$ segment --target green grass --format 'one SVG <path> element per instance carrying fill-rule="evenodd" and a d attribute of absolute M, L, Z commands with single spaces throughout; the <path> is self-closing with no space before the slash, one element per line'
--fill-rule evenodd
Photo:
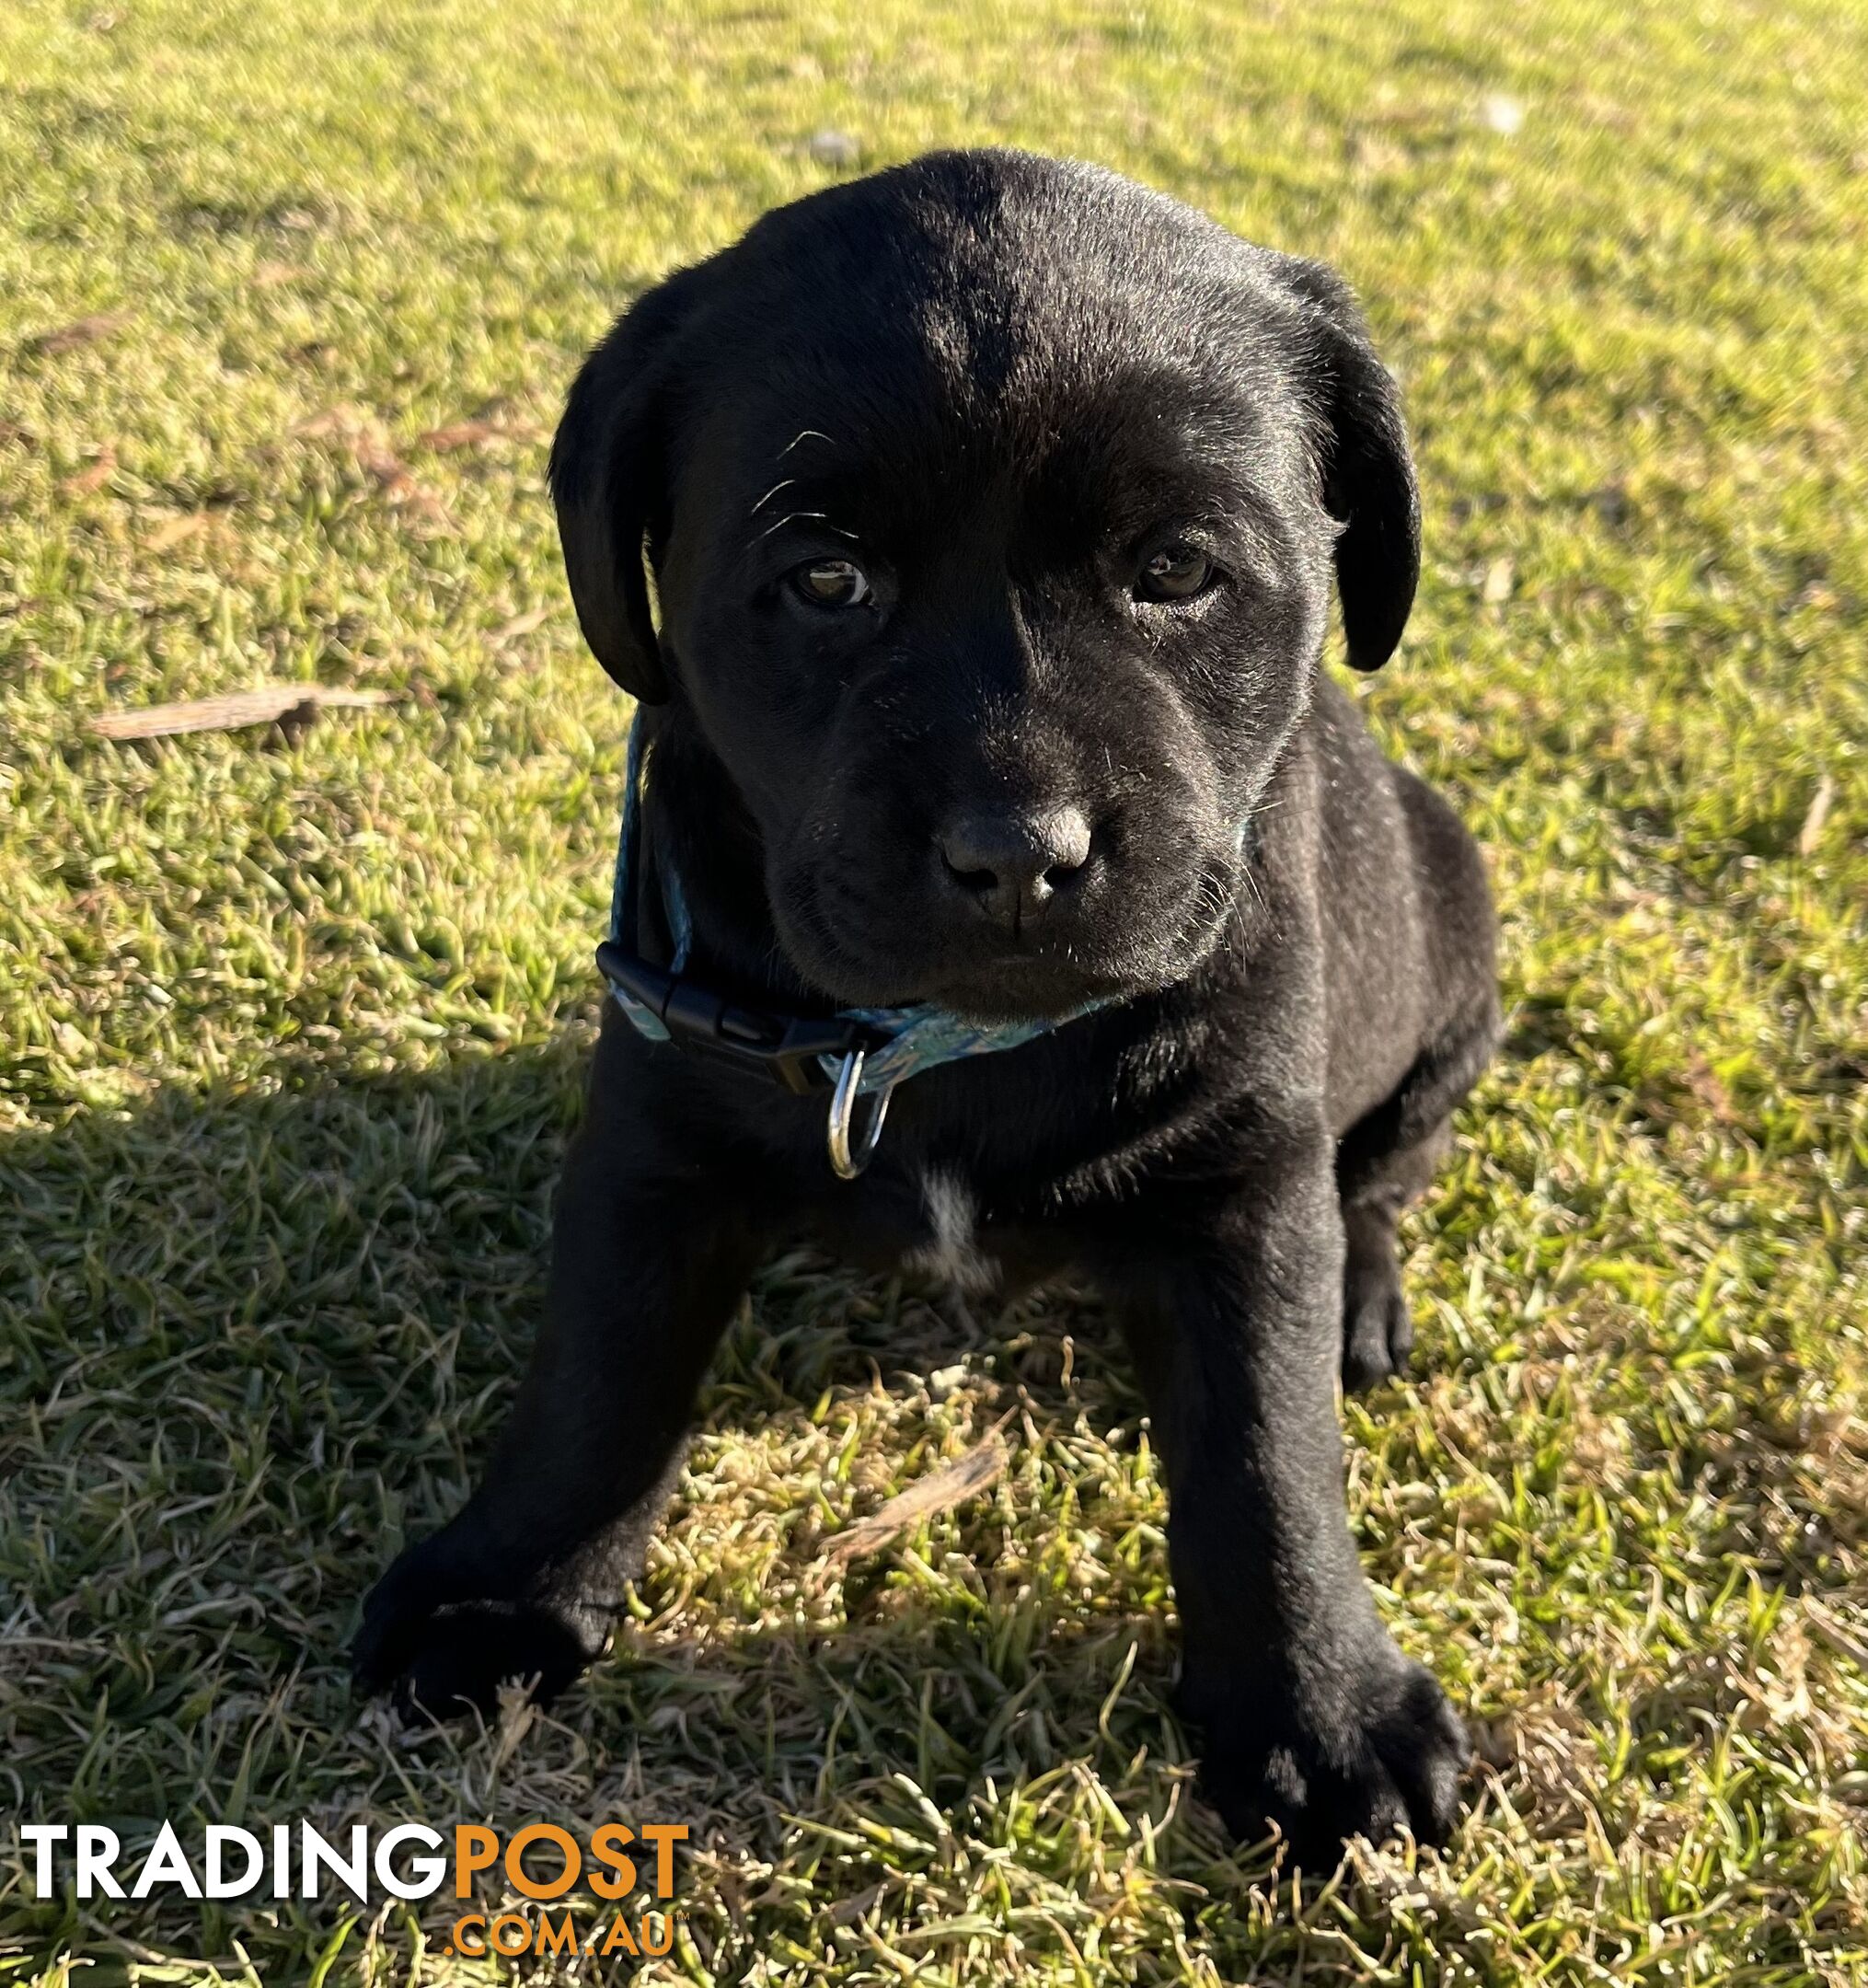
<path fill-rule="evenodd" d="M 1868 30 L 1859 6 L 647 6 L 12 0 L 0 24 L 0 1809 L 115 1826 L 140 1851 L 157 1823 L 644 1818 L 690 1820 L 684 1945 L 645 1980 L 1855 1984 L 1868 1966 Z M 497 1423 L 538 1303 L 548 1199 L 589 1037 L 627 709 L 577 641 L 541 480 L 547 433 L 580 352 L 634 291 L 829 176 L 804 142 L 833 126 L 872 165 L 937 144 L 999 139 L 1104 160 L 1350 274 L 1405 383 L 1421 450 L 1430 551 L 1414 630 L 1366 705 L 1390 746 L 1455 795 L 1489 850 L 1503 910 L 1510 1048 L 1462 1116 L 1458 1154 L 1406 1232 L 1422 1350 L 1415 1377 L 1349 1409 L 1352 1511 L 1385 1614 L 1484 1728 L 1470 1817 L 1444 1857 L 1366 1854 L 1300 1891 L 1200 1809 L 1172 1715 L 1163 1497 L 1130 1381 L 1094 1309 L 1057 1291 L 998 1316 L 800 1256 L 764 1275 L 709 1388 L 694 1461 L 621 1649 L 549 1718 L 411 1736 L 350 1695 L 339 1653 L 375 1572 L 453 1506 Z M 346 1917 L 335 1907 L 40 1904 L 1 1848 L 0 1981 L 303 1981 Z M 285 676 L 402 693 L 309 730 L 113 746 L 86 735 L 93 713 Z M 844 1577 L 831 1536 L 1011 1411 L 1012 1467 L 995 1488 Z M 349 1928 L 328 1980 L 456 1983 L 500 1973 L 440 1953 L 447 1913 L 390 1908 Z M 419 438 L 474 416 L 487 430 L 454 450 Z M 99 313 L 103 336 L 38 341 Z"/>

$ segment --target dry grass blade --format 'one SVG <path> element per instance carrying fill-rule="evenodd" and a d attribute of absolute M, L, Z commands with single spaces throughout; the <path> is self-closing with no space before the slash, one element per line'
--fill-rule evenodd
<path fill-rule="evenodd" d="M 346 449 L 363 469 L 386 487 L 406 480 L 407 470 L 383 424 L 366 410 L 346 402 L 298 423 L 294 432 L 305 440 L 332 440 Z"/>
<path fill-rule="evenodd" d="M 416 437 L 419 445 L 438 453 L 446 453 L 483 443 L 499 432 L 490 423 L 478 421 L 466 421 L 425 432 Z"/>
<path fill-rule="evenodd" d="M 167 550 L 204 532 L 213 521 L 213 513 L 194 512 L 171 517 L 155 526 L 144 540 L 144 549 L 152 553 Z"/>
<path fill-rule="evenodd" d="M 393 508 L 406 509 L 431 526 L 452 530 L 455 521 L 444 503 L 413 478 L 383 424 L 365 410 L 345 402 L 297 424 L 294 432 L 304 439 L 332 441 L 347 451 L 360 468 L 376 482 L 385 503 Z"/>
<path fill-rule="evenodd" d="M 889 1500 L 873 1514 L 848 1528 L 833 1541 L 826 1555 L 832 1564 L 839 1566 L 885 1546 L 901 1532 L 920 1520 L 956 1507 L 995 1481 L 1006 1469 L 1009 1451 L 997 1427 L 986 1439 L 952 1462 L 931 1473 Z"/>
<path fill-rule="evenodd" d="M 81 318 L 28 340 L 22 349 L 30 356 L 56 357 L 105 339 L 121 328 L 126 320 L 121 313 L 102 313 Z"/>
<path fill-rule="evenodd" d="M 97 735 L 116 740 L 133 740 L 197 732 L 234 730 L 277 721 L 310 722 L 323 707 L 371 708 L 390 702 L 390 694 L 380 690 L 346 689 L 305 684 L 282 684 L 219 696 L 102 714 L 90 720 L 90 728 Z"/>
<path fill-rule="evenodd" d="M 490 640 L 493 645 L 499 646 L 535 631 L 549 619 L 552 608 L 541 607 L 514 615 L 494 630 Z"/>
<path fill-rule="evenodd" d="M 94 494 L 107 484 L 116 469 L 118 459 L 114 445 L 107 445 L 98 452 L 94 460 L 88 468 L 63 480 L 59 486 L 62 493 L 70 499 Z"/>
<path fill-rule="evenodd" d="M 1835 783 L 1832 775 L 1826 771 L 1820 778 L 1800 831 L 1798 844 L 1800 853 L 1806 858 L 1812 855 L 1818 845 L 1834 800 Z"/>
<path fill-rule="evenodd" d="M 486 404 L 479 413 L 424 431 L 416 437 L 416 445 L 441 455 L 478 447 L 495 442 L 524 442 L 536 439 L 542 432 L 536 423 L 518 412 L 502 397 Z"/>
<path fill-rule="evenodd" d="M 295 423 L 292 432 L 298 436 L 308 439 L 338 438 L 349 441 L 363 435 L 382 436 L 382 425 L 365 410 L 351 403 L 340 403 Z"/>

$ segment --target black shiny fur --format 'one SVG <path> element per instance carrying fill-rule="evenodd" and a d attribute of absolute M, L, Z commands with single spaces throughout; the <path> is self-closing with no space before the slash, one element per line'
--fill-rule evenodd
<path fill-rule="evenodd" d="M 649 292 L 590 358 L 572 391 L 552 462 L 567 565 L 585 634 L 609 671 L 653 708 L 649 840 L 677 863 L 695 911 L 698 971 L 721 985 L 792 1006 L 935 1000 L 979 1017 L 1065 1013 L 1099 996 L 1114 1002 L 1020 1049 L 937 1069 L 899 1091 L 871 1172 L 845 1185 L 824 1162 L 824 1104 L 642 1040 L 611 1010 L 560 1192 L 548 1309 L 528 1376 L 483 1483 L 453 1523 L 402 1555 L 370 1597 L 354 1654 L 361 1677 L 434 1709 L 489 1701 L 502 1677 L 536 1673 L 548 1693 L 595 1654 L 678 1470 L 684 1430 L 712 1347 L 761 1256 L 802 1232 L 866 1263 L 930 1249 L 1009 1287 L 1069 1266 L 1105 1291 L 1139 1367 L 1169 1483 L 1185 1706 L 1204 1733 L 1204 1785 L 1237 1831 L 1280 1822 L 1312 1865 L 1355 1832 L 1447 1836 L 1468 1743 L 1437 1686 L 1378 1624 L 1346 1523 L 1335 1392 L 1394 1371 L 1411 1341 L 1393 1232 L 1497 1035 L 1491 905 L 1478 852 L 1444 803 L 1382 756 L 1320 664 L 1333 578 L 1353 665 L 1378 667 L 1401 636 L 1418 574 L 1418 509 L 1399 401 L 1346 288 L 1324 268 L 1247 246 L 1182 205 L 1095 169 L 998 152 L 936 155 L 768 214 L 739 245 Z M 988 917 L 951 861 L 955 824 L 1030 822 L 1063 807 L 1090 826 L 1089 851 L 1035 916 Z M 1197 600 L 1136 602 L 1134 572 L 1166 535 L 1210 552 L 1223 578 Z M 873 601 L 833 612 L 800 600 L 784 577 L 802 562 L 849 558 L 864 565 Z"/>

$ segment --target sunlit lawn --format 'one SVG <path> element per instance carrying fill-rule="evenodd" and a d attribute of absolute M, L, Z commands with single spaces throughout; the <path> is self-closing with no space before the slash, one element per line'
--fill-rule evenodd
<path fill-rule="evenodd" d="M 1368 6 L 645 6 L 12 0 L 0 36 L 0 1809 L 115 1827 L 138 1856 L 165 1816 L 192 1843 L 205 1822 L 686 1820 L 683 1944 L 643 1979 L 1855 1984 L 1868 1971 L 1868 38 L 1859 8 Z M 541 478 L 550 423 L 579 353 L 633 292 L 798 191 L 935 144 L 997 140 L 1103 159 L 1350 275 L 1406 386 L 1425 481 L 1429 562 L 1411 641 L 1366 700 L 1390 746 L 1456 795 L 1490 852 L 1504 912 L 1509 1051 L 1462 1116 L 1458 1156 L 1407 1231 L 1421 1352 L 1414 1378 L 1350 1407 L 1352 1509 L 1385 1613 L 1480 1724 L 1490 1764 L 1446 1856 L 1368 1855 L 1301 1893 L 1199 1808 L 1174 1719 L 1162 1492 L 1131 1382 L 1093 1307 L 1059 1290 L 1001 1315 L 796 1256 L 764 1277 L 705 1397 L 705 1427 L 629 1634 L 551 1720 L 409 1735 L 351 1693 L 340 1654 L 366 1586 L 402 1540 L 451 1510 L 498 1420 L 538 1305 L 548 1199 L 590 1031 L 627 707 L 577 641 Z M 339 1904 L 40 1903 L 1 1847 L 0 1942 L 17 1981 L 188 1980 L 302 1982 L 349 1917 Z M 397 693 L 309 728 L 106 745 L 92 715 L 286 677 Z M 827 1557 L 833 1534 L 1012 1412 L 1010 1469 L 994 1488 L 845 1575 Z M 444 1901 L 364 1912 L 335 1948 L 329 1982 L 464 1982 Z M 821 130 L 855 140 L 858 168 L 812 156 Z"/>

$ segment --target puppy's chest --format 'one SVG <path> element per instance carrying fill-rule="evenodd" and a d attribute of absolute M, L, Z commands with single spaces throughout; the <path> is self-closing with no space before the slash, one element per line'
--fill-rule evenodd
<path fill-rule="evenodd" d="M 986 1296 L 998 1288 L 1004 1279 L 1004 1252 L 1009 1237 L 994 1233 L 973 1190 L 958 1173 L 929 1166 L 920 1175 L 920 1211 L 923 1218 L 904 1257 L 909 1268 L 938 1278 L 967 1296 Z"/>
<path fill-rule="evenodd" d="M 958 1168 L 931 1162 L 901 1169 L 892 1179 L 869 1181 L 825 1210 L 824 1240 L 841 1254 L 877 1269 L 905 1268 L 945 1284 L 969 1297 L 985 1297 L 1023 1281 L 1030 1273 L 1035 1236 L 1028 1224 L 997 1218 L 986 1205 L 975 1185 Z"/>

